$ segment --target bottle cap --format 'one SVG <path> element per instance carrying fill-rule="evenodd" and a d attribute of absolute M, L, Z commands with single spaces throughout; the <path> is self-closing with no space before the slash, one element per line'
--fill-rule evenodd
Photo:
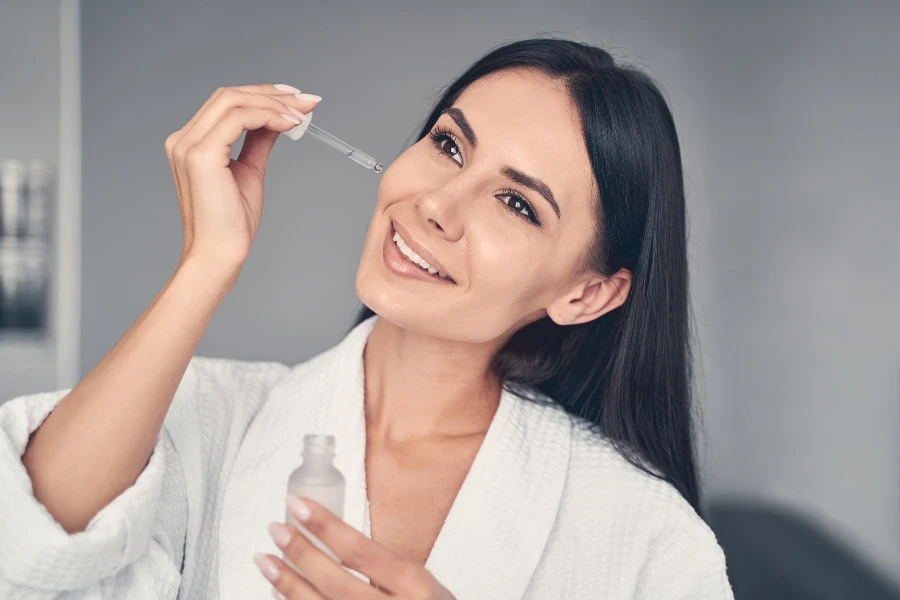
<path fill-rule="evenodd" d="M 286 132 L 282 132 L 285 134 L 291 139 L 295 141 L 301 138 L 306 131 L 309 126 L 311 122 L 312 115 L 312 111 L 307 114 L 307 119 L 301 121 L 301 124 L 294 127 Z"/>

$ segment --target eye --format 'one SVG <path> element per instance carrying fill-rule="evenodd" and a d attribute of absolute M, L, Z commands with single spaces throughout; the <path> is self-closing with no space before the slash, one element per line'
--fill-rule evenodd
<path fill-rule="evenodd" d="M 449 131 L 437 125 L 429 134 L 430 137 L 434 146 L 442 153 L 456 160 L 457 157 L 461 160 L 455 161 L 462 166 L 462 157 L 459 146 L 452 135 Z M 445 149 L 444 143 L 449 141 L 449 145 L 456 149 L 456 153 L 448 153 Z"/>
<path fill-rule="evenodd" d="M 498 197 L 516 214 L 532 222 L 537 225 L 540 225 L 535 213 L 529 203 L 517 193 L 512 190 L 504 190 Z"/>
<path fill-rule="evenodd" d="M 451 157 L 458 164 L 462 165 L 462 156 L 460 152 L 460 146 L 450 131 L 440 126 L 436 125 L 429 134 L 431 140 L 435 148 L 441 153 Z M 537 218 L 535 212 L 529 203 L 519 194 L 513 190 L 503 190 L 501 195 L 497 196 L 514 214 L 539 226 L 540 222 Z M 446 152 L 447 145 L 454 148 L 455 152 Z"/>

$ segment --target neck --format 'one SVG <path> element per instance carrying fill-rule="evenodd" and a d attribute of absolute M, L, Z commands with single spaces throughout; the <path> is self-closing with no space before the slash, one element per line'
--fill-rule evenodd
<path fill-rule="evenodd" d="M 458 437 L 485 433 L 496 410 L 501 394 L 500 382 L 489 373 L 489 365 L 498 349 L 497 344 L 478 344 L 455 342 L 424 335 L 401 328 L 380 317 L 369 335 L 364 351 L 365 387 L 365 406 L 368 435 L 377 439 L 398 442 L 440 437 Z"/>

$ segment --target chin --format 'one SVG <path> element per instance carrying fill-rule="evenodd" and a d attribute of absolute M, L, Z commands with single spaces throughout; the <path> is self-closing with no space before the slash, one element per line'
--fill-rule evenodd
<path fill-rule="evenodd" d="M 447 307 L 439 307 L 428 304 L 425 298 L 414 298 L 383 281 L 375 281 L 358 278 L 356 290 L 360 300 L 383 319 L 395 326 L 410 332 L 456 342 L 469 343 L 482 343 L 490 341 L 492 333 L 478 321 L 478 313 L 473 314 Z"/>
<path fill-rule="evenodd" d="M 361 266 L 356 279 L 356 293 L 359 300 L 383 319 L 399 327 L 423 333 L 430 333 L 428 325 L 438 321 L 437 315 L 426 315 L 421 312 L 420 303 L 377 275 L 368 273 Z"/>
<path fill-rule="evenodd" d="M 469 299 L 465 301 L 453 292 L 453 287 L 441 285 L 421 285 L 414 281 L 412 285 L 404 285 L 406 280 L 396 280 L 396 275 L 389 271 L 383 262 L 380 245 L 363 255 L 358 268 L 355 281 L 355 289 L 358 299 L 383 319 L 400 328 L 421 334 L 459 342 L 472 343 L 485 343 L 505 334 L 508 324 L 503 319 L 490 315 L 500 309 L 495 306 L 489 307 Z"/>

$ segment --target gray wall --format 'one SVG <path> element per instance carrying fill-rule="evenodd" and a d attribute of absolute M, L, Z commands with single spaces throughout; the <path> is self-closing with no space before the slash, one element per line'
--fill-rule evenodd
<path fill-rule="evenodd" d="M 7 158 L 48 160 L 54 163 L 58 160 L 59 99 L 58 95 L 59 77 L 59 0 L 35 0 L 27 3 L 0 0 L 0 114 L 0 157 Z"/>
<path fill-rule="evenodd" d="M 900 572 L 900 445 L 898 321 L 897 223 L 898 78 L 897 4 L 755 3 L 584 2 L 331 3 L 259 2 L 119 2 L 91 0 L 83 3 L 84 117 L 84 261 L 82 373 L 90 369 L 143 310 L 173 270 L 182 243 L 174 190 L 163 150 L 164 138 L 183 124 L 216 86 L 268 81 L 288 83 L 325 97 L 313 121 L 386 162 L 398 155 L 439 88 L 494 44 L 547 31 L 570 34 L 646 64 L 668 91 L 681 132 L 691 215 L 694 289 L 702 355 L 702 397 L 706 414 L 707 486 L 711 494 L 778 499 L 803 508 L 896 575 Z M 316 141 L 280 139 L 267 178 L 267 206 L 259 237 L 238 284 L 215 317 L 198 350 L 199 354 L 297 362 L 333 344 L 348 326 L 356 305 L 353 279 L 378 179 Z"/>
<path fill-rule="evenodd" d="M 900 36 L 900 3 L 853 3 L 830 2 L 738 3 L 697 14 L 699 33 L 709 44 L 704 112 L 712 153 L 703 157 L 712 214 L 710 254 L 712 289 L 710 320 L 717 365 L 708 380 L 708 394 L 723 401 L 727 416 L 717 439 L 715 472 L 721 492 L 778 499 L 825 519 L 827 524 L 896 576 L 900 576 L 900 312 L 900 193 L 900 150 Z"/>

